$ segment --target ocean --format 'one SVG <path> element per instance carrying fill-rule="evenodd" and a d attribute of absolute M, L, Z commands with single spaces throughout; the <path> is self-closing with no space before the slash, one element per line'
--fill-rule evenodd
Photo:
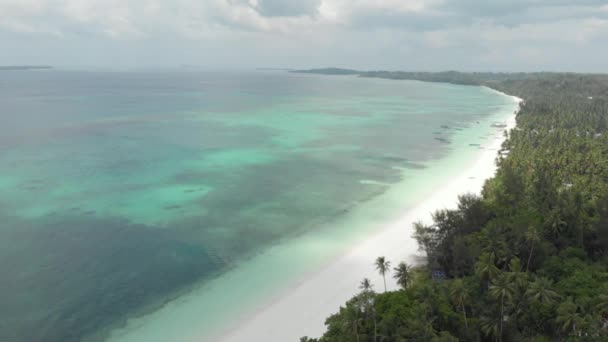
<path fill-rule="evenodd" d="M 1 341 L 87 341 L 112 340 L 149 341 L 162 327 L 157 318 L 167 317 L 174 332 L 184 325 L 195 326 L 200 336 L 210 336 L 235 327 L 242 316 L 371 234 L 379 222 L 389 220 L 430 193 L 435 185 L 471 163 L 480 152 L 480 147 L 497 129 L 491 125 L 504 119 L 517 108 L 511 98 L 480 87 L 353 77 L 294 74 L 280 71 L 146 72 L 0 71 L 0 326 Z M 172 316 L 170 308 L 186 301 L 196 301 L 188 315 Z M 146 317 L 154 317 L 155 327 L 149 329 Z"/>

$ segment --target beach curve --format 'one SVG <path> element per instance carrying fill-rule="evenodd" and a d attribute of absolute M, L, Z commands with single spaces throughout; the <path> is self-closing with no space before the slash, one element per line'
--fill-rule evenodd
<path fill-rule="evenodd" d="M 292 289 L 289 294 L 277 301 L 236 329 L 223 336 L 219 341 L 226 342 L 242 342 L 254 336 L 265 341 L 296 341 L 303 336 L 321 337 L 325 329 L 324 324 L 325 318 L 332 314 L 357 292 L 357 284 L 365 277 L 370 278 L 376 289 L 380 292 L 383 280 L 374 269 L 373 260 L 378 256 L 382 255 L 393 262 L 402 261 L 413 264 L 418 260 L 414 251 L 418 250 L 417 242 L 411 237 L 413 230 L 413 223 L 419 221 L 431 223 L 431 212 L 444 208 L 453 208 L 457 205 L 458 196 L 465 193 L 475 193 L 479 194 L 486 180 L 494 176 L 497 167 L 495 161 L 497 153 L 505 139 L 504 135 L 498 134 L 485 146 L 477 161 L 470 167 L 415 207 L 410 209 L 396 221 L 389 224 L 382 230 L 367 241 L 351 250 L 348 254 L 333 262 L 312 278 Z M 509 131 L 516 126 L 516 112 L 505 120 L 506 126 L 503 130 Z M 387 286 L 390 291 L 399 287 L 392 277 L 387 277 Z M 522 100 L 516 97 L 510 96 L 519 104 Z"/>
<path fill-rule="evenodd" d="M 412 236 L 412 224 L 417 221 L 430 222 L 431 213 L 439 209 L 455 207 L 459 194 L 468 193 L 479 193 L 485 180 L 493 176 L 496 170 L 495 159 L 504 140 L 504 131 L 515 127 L 515 113 L 512 111 L 500 119 L 507 125 L 495 131 L 491 137 L 478 147 L 481 151 L 470 165 L 452 178 L 446 177 L 429 191 L 422 202 L 410 204 L 395 220 L 375 222 L 373 229 L 350 234 L 357 237 L 338 255 L 320 255 L 314 260 L 309 261 L 306 269 L 297 269 L 297 277 L 287 273 L 298 255 L 314 255 L 317 249 L 324 251 L 339 249 L 332 246 L 319 246 L 318 239 L 301 238 L 295 243 L 275 246 L 265 253 L 255 258 L 256 265 L 243 265 L 223 276 L 222 280 L 214 281 L 169 303 L 162 309 L 150 315 L 130 320 L 126 327 L 113 331 L 109 340 L 122 342 L 147 341 L 217 341 L 236 342 L 254 339 L 268 341 L 296 341 L 302 336 L 321 336 L 325 329 L 324 321 L 357 292 L 358 283 L 365 277 L 370 278 L 377 291 L 383 291 L 382 280 L 373 267 L 373 260 L 381 254 L 393 263 L 404 261 L 414 264 L 419 258 L 417 245 Z M 227 283 L 249 290 L 234 291 L 230 305 L 243 307 L 242 312 L 225 311 L 226 290 L 222 285 Z M 264 280 L 265 268 L 286 268 L 282 277 Z M 203 312 L 217 312 L 215 320 L 203 320 L 195 318 Z M 263 301 L 252 301 L 243 294 L 250 294 L 255 291 Z M 387 285 L 389 290 L 398 288 L 392 278 L 388 276 Z M 335 236 L 320 243 L 332 244 L 337 240 Z M 519 103 L 520 99 L 486 88 L 490 91 L 512 98 Z M 229 325 L 220 325 L 227 317 L 231 319 Z M 201 294 L 207 299 L 202 301 Z"/>

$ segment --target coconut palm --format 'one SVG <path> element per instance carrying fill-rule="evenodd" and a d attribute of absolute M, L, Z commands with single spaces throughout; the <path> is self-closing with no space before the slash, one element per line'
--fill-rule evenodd
<path fill-rule="evenodd" d="M 508 246 L 500 230 L 496 228 L 493 228 L 489 230 L 483 230 L 480 234 L 480 240 L 482 248 L 481 251 L 490 255 L 495 263 L 501 264 L 506 262 L 510 253 Z"/>
<path fill-rule="evenodd" d="M 528 282 L 528 274 L 522 271 L 521 262 L 519 258 L 513 258 L 509 263 L 509 269 L 508 276 L 510 281 L 516 285 L 519 290 L 523 292 L 527 288 Z"/>
<path fill-rule="evenodd" d="M 538 277 L 530 284 L 528 289 L 526 292 L 526 297 L 531 301 L 538 302 L 544 304 L 552 304 L 556 302 L 559 298 L 559 294 L 552 289 L 553 283 L 550 279 L 542 277 Z"/>
<path fill-rule="evenodd" d="M 603 294 L 598 296 L 596 307 L 597 312 L 604 318 L 604 317 L 608 317 L 608 295 Z"/>
<path fill-rule="evenodd" d="M 382 276 L 384 281 L 384 285 L 385 293 L 387 289 L 386 284 L 386 279 L 385 277 L 386 273 L 390 270 L 390 262 L 385 259 L 385 257 L 381 256 L 376 259 L 375 264 L 376 269 Z"/>
<path fill-rule="evenodd" d="M 344 320 L 342 322 L 344 329 L 349 332 L 349 336 L 351 334 L 355 336 L 356 341 L 358 342 L 360 341 L 359 332 L 359 327 L 362 323 L 363 320 L 360 317 L 360 309 L 359 305 L 351 306 L 352 305 L 347 305 L 343 312 L 344 316 Z"/>
<path fill-rule="evenodd" d="M 463 315 L 466 329 L 468 328 L 468 324 L 466 312 L 466 306 L 470 301 L 471 299 L 469 294 L 465 287 L 463 279 L 457 279 L 452 282 L 449 291 L 450 297 L 453 302 L 456 306 L 462 310 Z"/>
<path fill-rule="evenodd" d="M 486 253 L 482 253 L 479 258 L 475 265 L 475 272 L 481 280 L 486 282 L 488 284 L 501 272 L 496 266 L 494 262 L 494 258 L 490 254 Z"/>
<path fill-rule="evenodd" d="M 357 300 L 355 304 L 359 309 L 362 312 L 367 314 L 374 311 L 375 299 L 376 295 L 371 284 L 366 277 L 361 283 L 360 288 L 363 291 L 357 296 Z"/>
<path fill-rule="evenodd" d="M 359 288 L 365 293 L 374 291 L 373 290 L 373 286 L 368 278 L 364 278 L 361 282 Z"/>
<path fill-rule="evenodd" d="M 526 241 L 530 244 L 530 248 L 527 262 L 526 267 L 526 271 L 528 271 L 530 263 L 532 258 L 533 252 L 534 247 L 536 242 L 540 241 L 540 237 L 536 228 L 532 226 L 529 228 L 525 234 Z"/>
<path fill-rule="evenodd" d="M 529 282 L 529 277 L 528 273 L 522 270 L 521 262 L 519 258 L 516 257 L 511 259 L 508 266 L 509 270 L 505 275 L 511 283 L 513 285 L 514 291 L 513 297 L 510 304 L 510 314 L 520 318 L 527 310 L 527 306 L 528 302 L 525 294 L 528 288 Z"/>
<path fill-rule="evenodd" d="M 490 337 L 494 337 L 495 341 L 499 341 L 500 331 L 500 326 L 502 319 L 499 321 L 495 315 L 485 315 L 480 317 L 480 329 L 486 336 Z"/>
<path fill-rule="evenodd" d="M 405 289 L 408 287 L 410 279 L 410 267 L 404 262 L 400 262 L 397 267 L 393 268 L 395 273 L 393 277 L 397 280 L 397 283 L 403 288 L 401 289 Z"/>
<path fill-rule="evenodd" d="M 507 276 L 501 275 L 495 279 L 492 283 L 489 288 L 489 292 L 490 296 L 496 300 L 500 300 L 500 319 L 499 340 L 503 339 L 502 338 L 503 327 L 505 302 L 509 302 L 512 300 L 515 289 L 513 285 Z"/>
<path fill-rule="evenodd" d="M 556 322 L 560 325 L 563 332 L 571 331 L 575 336 L 577 332 L 577 326 L 581 325 L 582 320 L 582 316 L 578 313 L 579 306 L 574 303 L 570 297 L 565 302 L 561 303 L 557 309 L 557 315 Z"/>
<path fill-rule="evenodd" d="M 378 335 L 377 334 L 377 326 L 375 306 L 375 294 L 373 290 L 373 286 L 368 278 L 364 278 L 361 282 L 359 287 L 362 291 L 359 297 L 360 299 L 359 304 L 362 311 L 367 315 L 371 314 L 374 324 L 374 336 Z"/>
<path fill-rule="evenodd" d="M 545 214 L 545 218 L 546 226 L 553 237 L 557 239 L 562 233 L 567 223 L 560 217 L 559 209 L 554 209 Z"/>

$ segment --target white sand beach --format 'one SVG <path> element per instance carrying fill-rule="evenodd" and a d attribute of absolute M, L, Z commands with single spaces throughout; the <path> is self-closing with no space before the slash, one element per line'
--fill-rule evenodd
<path fill-rule="evenodd" d="M 325 331 L 324 322 L 325 318 L 334 313 L 358 291 L 358 285 L 364 277 L 370 278 L 376 291 L 383 291 L 383 281 L 374 268 L 373 262 L 377 256 L 385 256 L 393 265 L 401 261 L 415 264 L 418 247 L 416 242 L 411 236 L 413 232 L 413 223 L 417 221 L 430 222 L 432 212 L 444 208 L 454 208 L 457 203 L 458 195 L 466 193 L 480 193 L 485 181 L 495 174 L 497 152 L 504 140 L 504 135 L 500 132 L 491 138 L 475 163 L 449 180 L 432 195 L 407 212 L 396 221 L 389 224 L 368 240 L 352 249 L 349 253 L 338 259 L 273 303 L 237 328 L 219 340 L 226 342 L 240 342 L 253 340 L 282 342 L 287 341 L 298 341 L 301 336 L 318 337 Z M 515 127 L 515 114 L 505 121 L 507 131 Z M 394 278 L 387 276 L 387 289 L 392 290 L 397 288 Z M 514 97 L 517 102 L 522 101 Z"/>

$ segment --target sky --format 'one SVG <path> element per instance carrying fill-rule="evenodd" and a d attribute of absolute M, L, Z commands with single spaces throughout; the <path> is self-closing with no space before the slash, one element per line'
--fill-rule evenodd
<path fill-rule="evenodd" d="M 394 70 L 531 71 L 608 72 L 608 0 L 312 0 L 0 0 L 0 65 L 44 64 L 64 68 L 105 68 L 130 69 L 195 67 L 206 69 L 244 69 L 262 67 L 307 68 L 335 66 L 369 70 Z"/>

